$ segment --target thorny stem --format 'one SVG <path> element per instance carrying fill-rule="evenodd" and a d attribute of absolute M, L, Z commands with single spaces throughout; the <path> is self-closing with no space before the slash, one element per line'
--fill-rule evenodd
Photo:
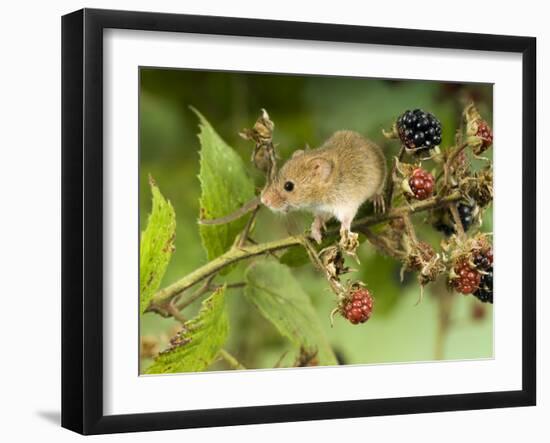
<path fill-rule="evenodd" d="M 394 248 L 387 239 L 377 235 L 367 226 L 361 226 L 358 230 L 363 233 L 369 242 L 374 246 L 387 255 L 399 260 L 403 259 L 405 255 L 404 252 Z"/>
<path fill-rule="evenodd" d="M 180 311 L 174 304 L 175 303 L 169 303 L 167 308 L 167 312 L 175 319 L 181 323 L 184 326 L 186 322 L 186 318 L 182 315 Z"/>
<path fill-rule="evenodd" d="M 284 351 L 277 361 L 273 367 L 273 368 L 277 368 L 281 367 L 282 362 L 284 358 L 285 358 L 288 353 L 288 351 Z"/>
<path fill-rule="evenodd" d="M 222 269 L 238 261 L 260 255 L 270 251 L 274 251 L 300 245 L 302 240 L 296 236 L 291 236 L 284 239 L 264 243 L 256 245 L 248 245 L 241 248 L 233 248 L 165 288 L 157 292 L 154 297 L 148 310 L 155 310 L 155 307 L 161 307 L 174 297 L 205 279 L 215 274 Z"/>
<path fill-rule="evenodd" d="M 229 352 L 222 348 L 223 349 L 220 349 L 218 354 L 222 358 L 227 362 L 231 369 L 238 370 L 243 370 L 248 369 L 243 365 L 232 355 Z"/>
<path fill-rule="evenodd" d="M 184 299 L 178 304 L 176 308 L 179 312 L 192 303 L 203 295 L 211 290 L 211 283 L 215 276 L 215 274 L 212 274 L 199 289 L 196 290 L 191 296 Z M 177 295 L 183 295 L 181 293 Z"/>
<path fill-rule="evenodd" d="M 290 236 L 285 238 L 255 245 L 249 245 L 239 248 L 233 248 L 170 285 L 157 292 L 147 310 L 151 311 L 162 312 L 170 301 L 178 295 L 209 277 L 213 276 L 222 269 L 236 262 L 280 250 L 303 245 L 305 236 Z M 456 191 L 444 197 L 435 197 L 392 209 L 382 214 L 374 214 L 363 217 L 355 221 L 352 225 L 352 229 L 360 230 L 364 226 L 371 226 L 410 214 L 428 210 L 460 200 L 461 196 L 460 191 Z M 338 235 L 338 228 L 327 231 L 327 236 L 334 236 Z M 200 289 L 191 297 L 192 301 L 204 294 Z M 188 299 L 183 304 L 184 308 L 189 304 Z"/>
<path fill-rule="evenodd" d="M 415 245 L 418 243 L 417 235 L 411 220 L 409 214 L 407 214 L 402 217 L 407 233 Z"/>
<path fill-rule="evenodd" d="M 449 186 L 449 182 L 450 172 L 454 162 L 460 154 L 468 145 L 468 143 L 463 143 L 451 152 L 449 156 L 445 162 L 443 166 L 443 171 L 444 183 L 443 187 L 446 188 Z"/>
<path fill-rule="evenodd" d="M 456 202 L 453 202 L 448 205 L 450 211 L 457 229 L 458 237 L 463 240 L 466 234 L 465 235 L 465 230 L 460 216 Z"/>
<path fill-rule="evenodd" d="M 387 210 L 391 209 L 392 202 L 393 198 L 394 182 L 394 176 L 396 172 L 398 162 L 402 161 L 403 157 L 405 153 L 405 146 L 402 144 L 397 157 L 397 161 L 393 161 L 392 168 L 387 178 L 386 188 L 385 193 L 384 199 Z"/>
<path fill-rule="evenodd" d="M 249 235 L 255 220 L 260 207 L 258 204 L 252 211 L 252 213 L 247 222 L 239 237 L 238 244 L 239 248 L 245 245 L 249 237 Z"/>
<path fill-rule="evenodd" d="M 312 243 L 308 238 L 304 236 L 303 239 L 303 245 L 307 252 L 311 260 L 318 269 L 323 272 L 334 293 L 337 294 L 341 293 L 342 289 L 338 282 L 331 278 L 327 271 L 316 250 Z"/>
<path fill-rule="evenodd" d="M 214 285 L 210 283 L 217 274 L 213 274 L 202 286 L 189 297 L 185 299 L 183 299 L 180 303 L 176 303 L 175 306 L 178 311 L 182 310 L 208 292 L 212 292 L 222 287 L 222 285 Z M 244 287 L 247 284 L 244 282 L 238 282 L 225 285 L 226 289 L 235 289 Z"/>

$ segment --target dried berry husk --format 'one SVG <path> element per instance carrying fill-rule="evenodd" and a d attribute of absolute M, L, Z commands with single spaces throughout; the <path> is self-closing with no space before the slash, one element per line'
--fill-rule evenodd
<path fill-rule="evenodd" d="M 327 273 L 327 277 L 330 279 L 338 280 L 340 275 L 349 272 L 349 268 L 345 266 L 345 260 L 342 253 L 340 248 L 336 246 L 331 246 L 322 250 L 319 255 Z"/>
<path fill-rule="evenodd" d="M 262 108 L 261 114 L 252 129 L 243 129 L 239 134 L 243 139 L 255 142 L 255 146 L 251 156 L 251 160 L 258 170 L 268 174 L 270 180 L 274 179 L 276 171 L 276 157 L 275 148 L 272 141 L 275 124 L 270 119 L 266 110 Z"/>
<path fill-rule="evenodd" d="M 493 172 L 491 166 L 475 173 L 473 177 L 465 182 L 464 188 L 464 192 L 472 198 L 478 204 L 480 208 L 486 208 L 493 200 Z"/>
<path fill-rule="evenodd" d="M 260 116 L 255 123 L 252 129 L 244 129 L 238 134 L 246 140 L 251 140 L 255 142 L 260 145 L 263 144 L 267 144 L 272 142 L 273 131 L 275 126 L 273 122 L 270 118 L 266 110 L 262 108 Z"/>
<path fill-rule="evenodd" d="M 467 141 L 471 148 L 473 153 L 478 156 L 488 149 L 493 144 L 493 133 L 488 123 L 483 118 L 473 103 L 471 103 L 464 109 L 463 116 L 466 123 L 466 129 Z"/>
<path fill-rule="evenodd" d="M 405 240 L 406 257 L 404 258 L 401 274 L 403 279 L 404 272 L 410 272 L 414 271 L 418 273 L 417 278 L 420 285 L 423 286 L 436 280 L 438 276 L 445 272 L 446 268 L 444 263 L 440 254 L 436 253 L 433 247 L 425 241 L 414 242 L 407 237 L 409 236 L 404 236 Z"/>

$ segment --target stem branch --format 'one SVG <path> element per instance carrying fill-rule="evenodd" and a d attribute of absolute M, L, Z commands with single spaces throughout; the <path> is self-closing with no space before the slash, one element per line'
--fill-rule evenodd
<path fill-rule="evenodd" d="M 219 356 L 224 360 L 227 362 L 231 369 L 238 370 L 244 370 L 247 368 L 239 362 L 236 358 L 227 351 L 224 349 L 220 349 L 219 352 Z"/>
<path fill-rule="evenodd" d="M 257 256 L 292 247 L 304 245 L 304 236 L 291 236 L 282 239 L 255 245 L 248 245 L 241 247 L 235 247 L 230 250 L 156 293 L 147 311 L 162 311 L 173 298 L 205 279 L 216 274 L 220 270 L 236 262 Z M 352 229 L 359 229 L 364 226 L 370 226 L 409 214 L 420 212 L 442 206 L 459 200 L 461 196 L 460 191 L 456 191 L 444 197 L 438 196 L 411 204 L 391 209 L 385 213 L 368 215 L 357 220 L 352 224 Z M 336 227 L 327 232 L 328 236 L 337 236 L 339 231 Z M 193 300 L 204 294 L 203 289 L 199 289 L 190 299 Z M 185 306 L 189 303 L 187 299 Z"/>
<path fill-rule="evenodd" d="M 392 168 L 387 178 L 386 190 L 384 198 L 385 202 L 385 207 L 389 210 L 391 207 L 393 198 L 394 182 L 394 178 L 397 168 L 397 163 L 402 160 L 405 152 L 405 147 L 403 144 L 400 149 L 397 157 L 397 161 L 394 160 L 392 164 Z"/>

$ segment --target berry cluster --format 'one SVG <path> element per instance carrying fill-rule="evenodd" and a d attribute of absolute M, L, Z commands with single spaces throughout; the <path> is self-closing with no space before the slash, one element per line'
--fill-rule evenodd
<path fill-rule="evenodd" d="M 397 128 L 399 137 L 404 145 L 409 149 L 413 150 L 417 153 L 426 152 L 433 148 L 441 143 L 441 136 L 442 130 L 440 121 L 431 113 L 425 112 L 420 109 L 416 109 L 412 111 L 407 111 L 398 118 L 397 123 Z"/>
<path fill-rule="evenodd" d="M 492 266 L 486 273 L 482 275 L 478 290 L 474 292 L 474 296 L 484 303 L 488 302 L 492 304 L 493 302 L 493 268 Z"/>
<path fill-rule="evenodd" d="M 455 264 L 454 271 L 457 276 L 453 281 L 453 285 L 457 291 L 463 294 L 470 294 L 475 292 L 479 288 L 481 280 L 481 274 L 476 270 L 478 269 L 472 267 L 466 259 L 464 259 Z"/>
<path fill-rule="evenodd" d="M 366 322 L 371 317 L 373 308 L 373 298 L 369 290 L 363 287 L 359 287 L 352 290 L 347 299 L 343 303 L 341 307 L 341 314 L 349 321 L 353 324 L 357 324 Z"/>
<path fill-rule="evenodd" d="M 416 168 L 413 172 L 409 179 L 408 183 L 411 190 L 415 199 L 419 200 L 423 200 L 432 196 L 434 188 L 435 182 L 433 175 L 429 172 L 421 168 Z"/>
<path fill-rule="evenodd" d="M 476 251 L 473 255 L 473 261 L 476 267 L 477 268 L 483 270 L 487 270 L 492 267 L 493 261 L 493 253 L 492 249 L 489 249 L 485 251 Z"/>

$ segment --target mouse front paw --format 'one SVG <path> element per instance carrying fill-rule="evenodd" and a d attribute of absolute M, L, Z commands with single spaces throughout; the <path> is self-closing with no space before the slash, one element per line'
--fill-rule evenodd
<path fill-rule="evenodd" d="M 321 244 L 322 240 L 322 233 L 320 228 L 314 225 L 312 225 L 310 235 L 317 243 L 317 244 Z"/>
<path fill-rule="evenodd" d="M 310 229 L 310 236 L 319 244 L 321 244 L 323 235 L 323 230 L 326 230 L 325 222 L 328 218 L 322 215 L 316 215 Z"/>

